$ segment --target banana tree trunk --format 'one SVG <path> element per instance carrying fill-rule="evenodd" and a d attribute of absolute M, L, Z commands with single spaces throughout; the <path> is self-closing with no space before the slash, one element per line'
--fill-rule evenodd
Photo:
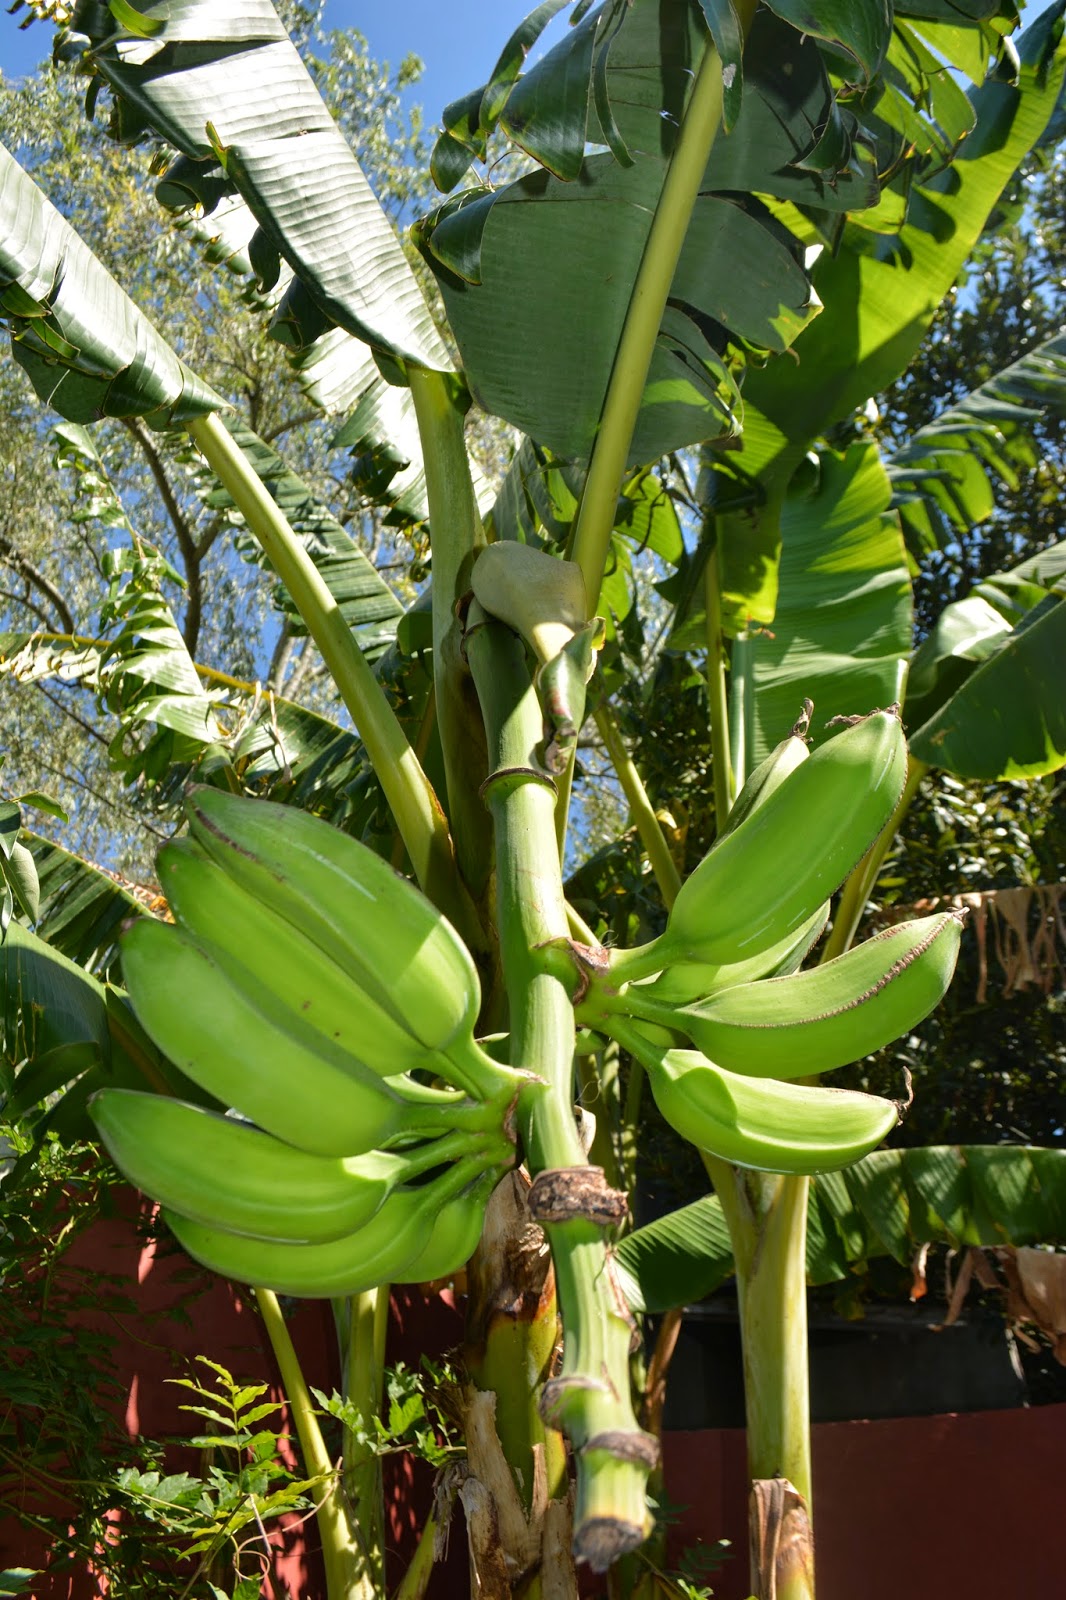
<path fill-rule="evenodd" d="M 814 1572 L 805 1255 L 809 1179 L 754 1173 L 705 1155 L 706 1164 L 729 1227 L 735 1262 L 743 1353 L 750 1489 L 749 1524 L 752 1593 L 756 1600 L 815 1600 Z"/>

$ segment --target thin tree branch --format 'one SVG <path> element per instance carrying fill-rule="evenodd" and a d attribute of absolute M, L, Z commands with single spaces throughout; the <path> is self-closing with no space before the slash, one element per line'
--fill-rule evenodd
<path fill-rule="evenodd" d="M 282 421 L 272 428 L 263 432 L 260 436 L 266 443 L 271 443 L 285 433 L 320 419 L 322 414 L 319 410 L 310 407 L 308 410 L 293 417 Z"/>
<path fill-rule="evenodd" d="M 293 653 L 295 642 L 287 617 L 279 633 L 266 678 L 266 689 L 275 694 L 280 694 L 286 670 Z"/>
<path fill-rule="evenodd" d="M 202 588 L 199 549 L 190 524 L 182 510 L 167 476 L 161 456 L 145 424 L 138 418 L 123 418 L 126 428 L 138 442 L 147 462 L 174 530 L 185 569 L 187 584 L 187 604 L 183 636 L 190 655 L 195 655 L 202 615 Z"/>
<path fill-rule="evenodd" d="M 23 556 L 6 537 L 0 535 L 0 552 L 9 566 L 42 594 L 50 603 L 61 622 L 63 630 L 73 633 L 75 629 L 74 619 L 62 595 L 52 582 Z"/>
<path fill-rule="evenodd" d="M 27 582 L 27 593 L 19 594 L 0 588 L 0 599 L 8 600 L 18 607 L 30 610 L 45 626 L 50 628 L 54 619 L 40 606 L 29 597 L 29 585 Z"/>

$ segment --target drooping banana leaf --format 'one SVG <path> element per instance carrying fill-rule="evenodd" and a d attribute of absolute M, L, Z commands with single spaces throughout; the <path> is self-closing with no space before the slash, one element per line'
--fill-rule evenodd
<path fill-rule="evenodd" d="M 273 282 L 284 260 L 295 274 L 277 315 L 318 321 L 318 333 L 335 324 L 396 362 L 449 371 L 452 365 L 400 243 L 269 0 L 244 0 L 240 6 L 220 6 L 213 0 L 162 0 L 136 8 L 124 6 L 120 26 L 104 7 L 90 3 L 77 6 L 72 27 L 91 52 L 91 65 L 116 95 L 115 130 L 119 139 L 134 140 L 150 129 L 185 157 L 170 182 L 242 195 L 259 225 L 248 251 L 262 281 Z"/>
<path fill-rule="evenodd" d="M 142 416 L 155 425 L 178 423 L 222 407 L 226 403 L 185 366 L 6 149 L 0 145 L 0 319 L 10 331 L 13 356 L 26 371 L 38 395 L 69 420 L 85 423 L 104 416 Z"/>
<path fill-rule="evenodd" d="M 894 503 L 900 513 L 905 535 L 916 559 L 987 518 L 995 508 L 995 480 L 1017 487 L 1019 471 L 1035 466 L 1039 453 L 1033 427 L 1046 417 L 1066 415 L 1066 335 L 1058 334 L 989 379 L 917 432 L 889 463 Z"/>
<path fill-rule="evenodd" d="M 1036 777 L 1066 765 L 1066 695 L 1063 691 L 1063 663 L 1066 658 L 1066 540 L 1010 570 L 980 582 L 969 596 L 947 606 L 914 656 L 908 681 L 905 711 L 911 749 L 917 759 L 962 777 L 989 780 Z"/>
<path fill-rule="evenodd" d="M 693 77 L 711 46 L 700 11 L 681 0 L 636 0 L 606 45 L 602 93 L 610 107 L 614 132 L 629 153 L 630 165 L 597 153 L 585 158 L 574 182 L 540 170 L 500 190 L 473 190 L 456 197 L 420 226 L 420 238 L 438 276 L 472 389 L 481 402 L 562 456 L 585 457 L 595 436 L 636 274 L 676 151 L 676 133 Z M 800 167 L 834 108 L 833 95 L 815 43 L 764 13 L 753 26 L 746 54 L 742 108 L 731 133 L 718 136 L 688 229 L 656 347 L 630 454 L 631 463 L 645 463 L 684 444 L 733 430 L 738 422 L 725 336 L 779 352 L 789 346 L 814 312 L 798 244 L 752 196 L 779 187 L 837 209 L 876 200 L 876 183 L 846 139 L 829 173 Z M 595 143 L 606 131 L 595 127 L 598 98 L 588 120 L 588 138 Z"/>
<path fill-rule="evenodd" d="M 225 419 L 226 426 L 302 542 L 368 659 L 374 659 L 394 638 L 396 625 L 403 612 L 402 605 L 348 532 L 315 496 L 305 482 L 288 468 L 280 454 L 248 428 L 232 419 Z M 200 499 L 211 510 L 233 510 L 233 499 L 205 465 L 198 479 Z M 278 584 L 275 599 L 278 607 L 290 617 L 290 629 L 299 635 L 307 631 L 283 585 Z M 246 550 L 250 558 L 265 566 L 267 560 L 258 542 L 249 539 Z"/>
<path fill-rule="evenodd" d="M 137 893 L 122 881 L 49 840 L 31 833 L 26 837 L 36 865 L 40 884 L 40 906 L 34 929 L 52 951 L 104 980 L 117 971 L 118 936 L 126 922 L 147 912 L 153 895 L 147 891 Z"/>
<path fill-rule="evenodd" d="M 853 1166 L 812 1180 L 807 1248 L 807 1283 L 817 1285 L 843 1279 L 852 1265 L 889 1255 L 906 1265 L 922 1244 L 945 1243 L 952 1247 L 1041 1244 L 1066 1246 L 1066 1151 L 1034 1147 L 996 1146 L 944 1146 L 875 1152 Z M 630 1307 L 655 1313 L 694 1302 L 713 1292 L 734 1270 L 728 1232 L 717 1197 L 712 1194 L 630 1233 L 618 1244 L 616 1255 Z"/>
<path fill-rule="evenodd" d="M 756 509 L 726 513 L 717 520 L 723 562 L 724 620 L 729 631 L 741 631 L 751 621 L 771 623 L 776 605 L 781 511 L 787 484 L 817 437 L 894 382 L 918 349 L 936 309 L 968 257 L 1020 161 L 1042 135 L 1061 90 L 1066 69 L 1066 45 L 1061 32 L 1063 1 L 1058 0 L 1019 37 L 1017 82 L 998 72 L 969 95 L 976 122 L 951 165 L 912 189 L 905 223 L 887 234 L 873 234 L 857 219 L 846 222 L 832 252 L 823 252 L 812 272 L 813 288 L 827 310 L 795 339 L 794 357 L 747 371 L 744 389 L 744 432 L 740 449 L 723 459 L 720 470 L 727 483 L 719 498 L 755 501 Z"/>
<path fill-rule="evenodd" d="M 121 991 L 107 986 L 19 923 L 11 924 L 0 948 L 0 1084 L 3 1114 L 10 1121 L 28 1120 L 38 1140 L 53 1131 L 65 1140 L 94 1136 L 85 1108 L 89 1097 L 102 1087 L 113 1085 L 175 1094 L 205 1104 L 205 1096 L 157 1052 L 137 1022 Z"/>

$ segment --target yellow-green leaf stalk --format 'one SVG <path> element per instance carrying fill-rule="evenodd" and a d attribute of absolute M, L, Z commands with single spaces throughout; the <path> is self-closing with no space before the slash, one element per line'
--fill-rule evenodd
<path fill-rule="evenodd" d="M 283 514 L 219 418 L 214 413 L 188 422 L 187 431 L 229 494 L 282 580 L 319 650 L 352 717 L 382 787 L 421 887 L 471 944 L 480 943 L 480 933 L 473 907 L 458 874 L 447 821 L 430 783 L 330 591 Z"/>

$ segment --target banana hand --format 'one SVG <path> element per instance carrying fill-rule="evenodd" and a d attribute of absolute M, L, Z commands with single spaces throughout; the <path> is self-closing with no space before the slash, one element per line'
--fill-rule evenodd
<path fill-rule="evenodd" d="M 961 933 L 959 917 L 949 913 L 904 923 L 884 931 L 832 961 L 798 974 L 734 986 L 686 1007 L 665 1005 L 652 996 L 657 985 L 634 985 L 609 1002 L 611 1008 L 673 1028 L 723 1068 L 750 1075 L 795 1079 L 830 1071 L 870 1055 L 908 1032 L 940 1002 L 947 990 L 955 968 Z M 602 1024 L 610 1032 L 611 1015 L 605 1015 Z"/>
<path fill-rule="evenodd" d="M 245 1123 L 163 1096 L 115 1088 L 99 1091 L 90 1102 L 90 1112 L 112 1159 L 132 1182 L 160 1204 L 210 1228 L 266 1240 L 323 1243 L 349 1235 L 365 1225 L 397 1187 L 451 1161 L 483 1151 L 507 1165 L 512 1154 L 506 1142 L 486 1135 L 452 1134 L 394 1153 L 373 1151 L 347 1159 L 312 1155 Z"/>

